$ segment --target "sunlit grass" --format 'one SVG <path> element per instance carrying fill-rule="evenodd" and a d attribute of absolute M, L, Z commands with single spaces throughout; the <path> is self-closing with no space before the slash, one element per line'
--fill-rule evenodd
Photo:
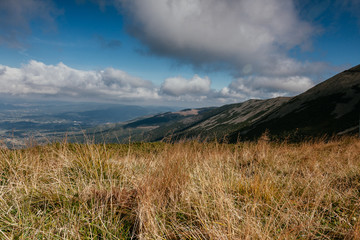
<path fill-rule="evenodd" d="M 298 144 L 276 143 L 265 141 L 240 143 L 235 145 L 191 142 L 169 144 L 165 143 L 148 143 L 120 145 L 69 144 L 61 143 L 18 150 L 0 149 L 0 239 L 227 239 L 360 239 L 360 140 L 351 137 L 326 142 L 317 141 Z"/>

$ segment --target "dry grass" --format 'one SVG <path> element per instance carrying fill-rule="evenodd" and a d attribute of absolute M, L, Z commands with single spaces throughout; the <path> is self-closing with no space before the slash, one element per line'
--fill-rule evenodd
<path fill-rule="evenodd" d="M 56 144 L 19 150 L 0 149 L 0 239 L 226 239 L 360 239 L 360 140 L 353 138 L 345 138 L 340 140 L 297 144 L 258 142 L 241 143 L 234 145 L 211 143 L 141 144 L 121 145 L 104 145 Z"/>

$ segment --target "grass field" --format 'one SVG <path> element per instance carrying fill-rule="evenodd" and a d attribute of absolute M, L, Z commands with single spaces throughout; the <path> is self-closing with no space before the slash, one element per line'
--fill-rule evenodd
<path fill-rule="evenodd" d="M 165 143 L 118 144 L 106 145 L 60 143 L 18 150 L 0 149 L 0 239 L 227 239 L 360 239 L 360 140 L 351 137 L 327 142 L 318 141 L 296 144 L 268 142 L 264 141 L 239 143 L 234 145 L 211 143 L 186 142 L 173 144 Z"/>

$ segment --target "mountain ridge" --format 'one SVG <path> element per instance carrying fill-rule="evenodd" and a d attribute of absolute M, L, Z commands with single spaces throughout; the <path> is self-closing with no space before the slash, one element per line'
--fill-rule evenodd
<path fill-rule="evenodd" d="M 111 127 L 106 129 L 106 141 L 129 141 L 128 137 L 135 141 L 165 141 L 194 140 L 206 141 L 219 140 L 229 142 L 236 142 L 240 140 L 247 140 L 258 139 L 264 132 L 268 132 L 275 139 L 301 140 L 306 138 L 347 134 L 354 134 L 357 129 L 360 111 L 360 64 L 335 75 L 304 92 L 294 97 L 282 97 L 267 99 L 251 99 L 244 102 L 225 105 L 218 107 L 191 109 L 185 109 L 181 111 L 164 113 L 141 118 Z M 92 134 L 104 136 L 104 132 L 93 130 Z"/>
<path fill-rule="evenodd" d="M 290 135 L 296 133 L 301 139 L 303 135 L 307 137 L 325 135 L 334 135 L 347 129 L 355 127 L 358 123 L 358 119 L 360 111 L 360 65 L 344 71 L 326 80 L 303 93 L 294 97 L 287 103 L 282 106 L 277 110 L 257 122 L 250 128 L 245 129 L 232 134 L 232 141 L 240 136 L 247 138 L 255 138 L 267 130 L 272 134 L 280 136 Z"/>

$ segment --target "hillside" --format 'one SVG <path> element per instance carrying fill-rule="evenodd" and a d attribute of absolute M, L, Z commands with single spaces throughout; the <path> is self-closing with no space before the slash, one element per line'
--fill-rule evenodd
<path fill-rule="evenodd" d="M 133 141 L 154 141 L 155 137 L 164 138 L 168 132 L 175 128 L 176 126 L 181 129 L 188 124 L 197 119 L 207 112 L 215 108 L 209 108 L 189 109 L 173 112 L 168 112 L 140 117 L 129 121 L 113 124 L 100 125 L 94 128 L 87 129 L 85 135 L 96 141 L 94 142 L 108 142 L 119 143 L 128 142 L 130 138 Z M 74 137 L 70 140 L 84 142 L 83 133 Z M 151 131 L 151 135 L 147 134 Z"/>
<path fill-rule="evenodd" d="M 357 132 L 359 126 L 360 106 L 360 65 L 338 74 L 295 97 L 277 109 L 248 127 L 235 132 L 231 136 L 231 140 L 235 142 L 237 138 L 257 138 L 267 130 L 273 135 L 280 137 L 289 137 L 293 139 L 300 139 L 325 135 L 338 135 Z"/>
<path fill-rule="evenodd" d="M 193 121 L 192 121 L 181 129 L 173 132 L 172 139 L 194 139 L 207 140 L 222 139 L 232 132 L 250 125 L 255 121 L 274 110 L 289 100 L 291 98 L 273 98 L 275 99 L 261 100 L 256 100 L 252 99 L 242 103 L 226 105 L 205 113 L 199 118 Z"/>
<path fill-rule="evenodd" d="M 192 109 L 187 109 L 176 112 L 169 112 L 140 118 L 125 123 L 103 126 L 88 130 L 87 133 L 98 142 L 128 142 L 130 137 L 132 141 L 158 141 L 166 139 L 171 141 L 185 139 L 195 139 L 207 140 L 222 139 L 232 132 L 243 128 L 250 125 L 255 121 L 287 102 L 290 98 L 281 97 L 267 100 L 251 100 L 241 103 L 226 105 L 219 107 Z"/>
<path fill-rule="evenodd" d="M 176 112 L 169 112 L 138 118 L 124 123 L 105 125 L 88 130 L 87 133 L 97 142 L 128 142 L 130 138 L 133 141 L 170 141 L 198 139 L 202 141 L 207 140 L 223 140 L 233 142 L 240 140 L 256 139 L 265 132 L 269 132 L 272 137 L 278 139 L 299 140 L 326 135 L 330 136 L 356 133 L 358 129 L 360 109 L 360 65 L 336 75 L 303 93 L 291 98 L 281 97 L 265 100 L 253 99 L 240 103 L 226 105 L 219 107 L 192 109 L 187 109 Z"/>

